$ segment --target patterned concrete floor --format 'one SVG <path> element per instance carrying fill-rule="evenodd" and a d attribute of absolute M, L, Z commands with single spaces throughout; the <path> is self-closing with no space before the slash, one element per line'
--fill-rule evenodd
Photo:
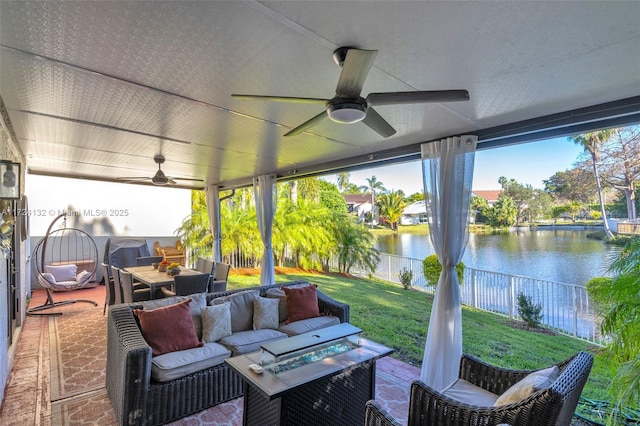
<path fill-rule="evenodd" d="M 28 316 L 21 329 L 13 366 L 0 411 L 0 425 L 52 425 L 49 332 L 49 318 L 45 316 Z M 376 393 L 376 400 L 389 410 L 401 423 L 406 424 L 410 382 L 419 376 L 419 369 L 396 360 L 390 357 L 385 357 L 377 362 Z M 104 286 L 99 286 L 93 289 L 84 289 L 69 293 L 55 293 L 54 297 L 56 301 L 71 299 L 87 299 L 96 301 L 101 308 L 104 301 Z M 39 306 L 45 302 L 47 296 L 43 290 L 35 290 L 29 306 Z M 227 410 L 238 410 L 241 405 L 233 402 L 215 411 L 215 416 L 231 413 Z M 79 309 L 86 309 L 87 304 L 79 303 L 55 309 L 61 311 Z M 202 424 L 210 423 L 202 418 L 199 422 L 198 415 L 188 417 L 189 421 L 175 423 Z M 84 419 L 88 423 L 95 419 Z M 222 424 L 218 420 L 212 424 Z"/>

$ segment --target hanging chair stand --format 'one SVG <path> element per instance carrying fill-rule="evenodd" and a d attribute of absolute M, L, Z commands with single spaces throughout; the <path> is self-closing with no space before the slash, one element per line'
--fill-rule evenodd
<path fill-rule="evenodd" d="M 34 250 L 32 257 L 37 263 L 38 282 L 45 288 L 47 299 L 45 303 L 41 305 L 28 310 L 27 315 L 32 316 L 43 315 L 60 316 L 63 312 L 39 312 L 46 310 L 79 302 L 88 303 L 98 306 L 97 302 L 91 300 L 79 299 L 66 300 L 57 302 L 53 300 L 51 289 L 52 285 L 44 276 L 46 261 L 47 245 L 50 238 L 58 231 L 52 231 L 54 224 L 61 218 L 63 218 L 63 230 L 73 231 L 83 237 L 82 239 L 88 241 L 88 246 L 93 256 L 93 269 L 83 284 L 91 279 L 95 274 L 98 259 L 96 243 L 86 232 L 76 229 L 66 228 L 66 212 L 55 218 L 51 223 L 48 228 L 44 238 L 40 241 Z M 79 285 L 74 288 L 70 288 L 69 290 L 83 287 Z"/>

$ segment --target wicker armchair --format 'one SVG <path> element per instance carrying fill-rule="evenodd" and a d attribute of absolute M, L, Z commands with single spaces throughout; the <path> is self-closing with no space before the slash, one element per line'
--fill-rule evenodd
<path fill-rule="evenodd" d="M 509 405 L 485 407 L 465 404 L 445 396 L 418 380 L 412 383 L 408 419 L 408 426 L 442 426 L 446 425 L 465 426 L 492 426 L 503 424 L 514 426 L 569 426 L 578 401 L 594 360 L 591 354 L 580 352 L 574 356 L 557 364 L 560 374 L 549 389 L 541 390 L 518 402 Z M 510 387 L 533 371 L 511 370 L 494 367 L 468 355 L 462 355 L 459 377 L 473 384 L 497 395 L 501 395 Z M 400 424 L 373 399 L 366 404 L 365 426 L 396 426 Z"/>

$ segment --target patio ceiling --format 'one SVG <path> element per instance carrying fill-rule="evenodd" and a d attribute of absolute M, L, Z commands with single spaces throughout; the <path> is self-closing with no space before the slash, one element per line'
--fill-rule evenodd
<path fill-rule="evenodd" d="M 153 176 L 157 168 L 152 156 L 162 153 L 168 161 L 162 166 L 167 175 L 230 187 L 247 185 L 254 176 L 270 173 L 288 177 L 416 158 L 420 143 L 452 135 L 473 133 L 480 137 L 479 148 L 640 121 L 640 1 L 567 2 L 512 1 L 506 2 L 303 1 L 29 2 L 1 1 L 0 6 L 0 96 L 30 173 L 107 180 L 123 176 Z M 326 121 L 297 136 L 283 137 L 288 131 L 322 111 L 322 106 L 233 100 L 231 93 L 332 98 L 341 69 L 332 61 L 332 51 L 342 45 L 379 50 L 362 92 L 467 89 L 472 99 L 468 102 L 383 106 L 375 108 L 398 132 L 385 139 L 361 123 L 346 125 Z M 182 181 L 188 187 L 203 187 L 200 182 Z"/>

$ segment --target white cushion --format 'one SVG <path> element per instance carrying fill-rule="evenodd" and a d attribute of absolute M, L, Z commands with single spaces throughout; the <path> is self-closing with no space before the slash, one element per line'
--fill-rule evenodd
<path fill-rule="evenodd" d="M 43 273 L 42 276 L 45 280 L 52 284 L 56 284 L 57 283 L 56 279 L 54 275 L 50 273 Z"/>
<path fill-rule="evenodd" d="M 528 375 L 520 381 L 509 388 L 495 401 L 495 406 L 506 405 L 517 402 L 540 390 L 549 388 L 559 376 L 559 370 L 557 366 L 553 366 L 546 369 L 534 372 Z"/>
<path fill-rule="evenodd" d="M 256 297 L 253 301 L 253 306 L 254 310 L 253 315 L 253 330 L 264 329 L 278 329 L 279 325 L 279 318 L 278 311 L 279 301 L 278 299 L 274 299 L 262 297 Z"/>
<path fill-rule="evenodd" d="M 230 303 L 223 303 L 225 304 L 201 307 L 202 323 L 202 341 L 205 343 L 210 343 L 215 342 L 224 337 L 231 335 L 231 324 Z"/>
<path fill-rule="evenodd" d="M 76 281 L 77 283 L 81 284 L 85 282 L 91 278 L 92 275 L 93 274 L 85 270 L 84 270 L 77 274 Z"/>
<path fill-rule="evenodd" d="M 154 380 L 161 382 L 169 381 L 220 364 L 231 355 L 230 351 L 222 345 L 215 343 L 205 343 L 203 346 L 185 350 L 172 352 L 152 357 L 151 375 Z"/>
<path fill-rule="evenodd" d="M 441 393 L 446 396 L 459 402 L 477 406 L 492 407 L 499 396 L 494 394 L 463 379 L 458 379 L 444 389 Z"/>
<path fill-rule="evenodd" d="M 68 265 L 61 265 L 57 266 L 45 265 L 45 272 L 52 274 L 55 278 L 55 282 L 66 281 L 76 281 L 77 270 L 77 266 L 74 264 L 70 264 Z"/>

